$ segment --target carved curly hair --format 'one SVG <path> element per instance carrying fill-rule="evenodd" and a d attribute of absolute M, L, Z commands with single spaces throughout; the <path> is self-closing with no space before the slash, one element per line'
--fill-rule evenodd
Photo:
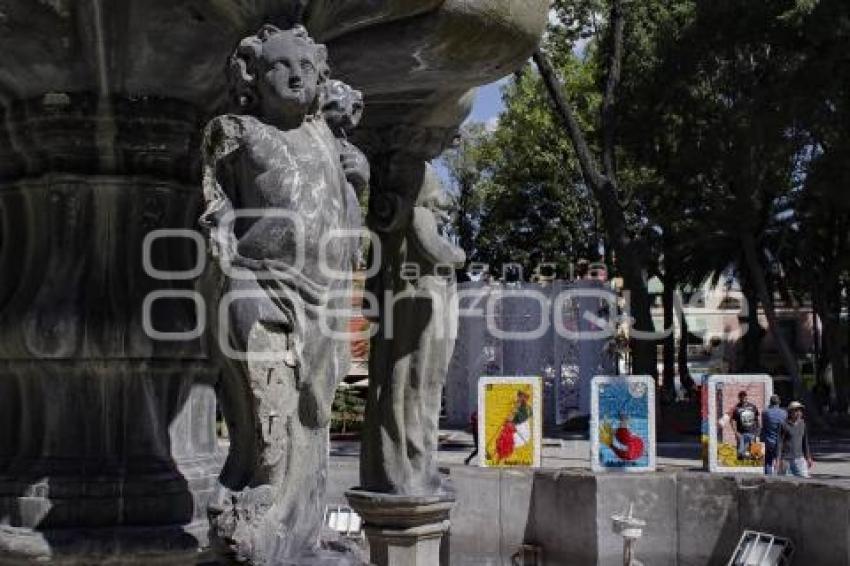
<path fill-rule="evenodd" d="M 304 26 L 298 25 L 284 30 L 270 24 L 265 24 L 255 34 L 242 39 L 228 61 L 227 70 L 227 75 L 232 102 L 242 111 L 249 111 L 255 107 L 258 99 L 257 89 L 258 63 L 262 56 L 264 43 L 274 36 L 280 34 L 290 34 L 314 49 L 320 85 L 327 81 L 330 75 L 330 68 L 327 61 L 327 50 L 324 45 L 315 43 Z"/>
<path fill-rule="evenodd" d="M 337 134 L 342 133 L 346 134 L 351 130 L 357 127 L 362 117 L 364 109 L 364 101 L 363 94 L 349 85 L 339 80 L 326 80 L 320 92 L 321 108 L 330 127 Z"/>

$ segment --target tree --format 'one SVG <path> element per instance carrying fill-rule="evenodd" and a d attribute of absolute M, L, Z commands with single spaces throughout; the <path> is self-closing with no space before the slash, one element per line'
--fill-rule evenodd
<path fill-rule="evenodd" d="M 798 186 L 793 201 L 793 237 L 780 258 L 797 289 L 810 292 L 815 310 L 823 324 L 824 345 L 834 381 L 833 402 L 840 409 L 846 409 L 850 400 L 850 383 L 845 354 L 848 345 L 843 341 L 841 315 L 850 267 L 850 136 L 850 11 L 848 4 L 839 0 L 825 0 L 811 6 L 802 5 L 786 14 L 785 19 L 796 29 L 800 63 L 794 70 L 793 106 L 797 117 L 797 127 L 803 134 L 803 146 L 799 154 L 796 176 Z"/>
<path fill-rule="evenodd" d="M 555 263 L 561 276 L 569 275 L 571 265 L 583 258 L 595 258 L 598 242 L 594 204 L 588 198 L 574 166 L 572 151 L 545 104 L 546 96 L 538 77 L 526 70 L 518 73 L 503 91 L 505 109 L 496 125 L 489 129 L 480 123 L 463 128 L 459 144 L 442 158 L 452 178 L 458 211 L 453 228 L 470 261 L 488 263 L 497 275 L 505 264 L 518 263 L 523 266 L 525 275 L 530 275 L 537 264 L 544 262 Z M 590 89 L 593 77 L 576 59 L 565 60 L 565 71 L 578 91 Z"/>
<path fill-rule="evenodd" d="M 363 422 L 365 414 L 366 402 L 358 393 L 354 388 L 346 384 L 342 384 L 336 391 L 334 400 L 332 406 L 331 429 L 344 434 L 348 432 L 353 425 L 358 429 Z"/>
<path fill-rule="evenodd" d="M 570 256 L 592 252 L 601 238 L 630 291 L 636 330 L 653 329 L 645 283 L 651 273 L 664 279 L 665 327 L 671 325 L 671 291 L 729 277 L 740 283 L 749 304 L 742 368 L 761 371 L 760 305 L 787 369 L 802 394 L 796 353 L 779 330 L 776 296 L 798 305 L 810 297 L 824 325 L 824 340 L 842 400 L 847 400 L 849 385 L 842 314 L 850 281 L 850 200 L 846 189 L 850 175 L 850 4 L 841 0 L 768 0 L 699 2 L 695 0 L 557 0 L 554 5 L 557 18 L 535 58 L 539 74 L 523 70 L 505 90 L 507 109 L 498 126 L 474 144 L 476 221 L 470 223 L 475 256 L 491 263 L 558 256 L 560 242 Z M 647 341 L 643 352 L 636 352 L 636 371 L 655 372 L 655 342 Z M 683 349 L 687 344 L 686 322 L 680 312 L 680 378 L 687 379 Z M 672 342 L 667 338 L 664 385 L 672 386 Z M 596 235 L 597 219 L 604 233 Z"/>
<path fill-rule="evenodd" d="M 642 243 L 629 229 L 626 212 L 618 186 L 616 159 L 617 125 L 616 115 L 617 91 L 620 82 L 624 48 L 624 36 L 626 20 L 623 0 L 611 0 L 607 27 L 609 39 L 605 86 L 600 111 L 601 146 L 598 159 L 592 150 L 587 137 L 566 94 L 562 83 L 542 47 L 535 52 L 533 58 L 551 98 L 552 103 L 572 143 L 586 185 L 590 190 L 599 206 L 608 241 L 616 256 L 618 270 L 622 274 L 629 297 L 634 331 L 654 332 L 647 282 L 646 251 Z M 634 370 L 638 373 L 656 374 L 655 342 L 637 337 L 633 341 Z"/>
<path fill-rule="evenodd" d="M 650 169 L 649 180 L 641 197 L 648 217 L 659 224 L 665 234 L 673 233 L 681 266 L 687 278 L 705 277 L 733 266 L 749 300 L 751 331 L 745 338 L 749 369 L 757 369 L 760 337 L 756 307 L 761 303 L 788 372 L 802 394 L 796 356 L 778 328 L 774 299 L 776 290 L 788 290 L 790 281 L 780 253 L 794 237 L 804 249 L 799 246 L 790 253 L 796 259 L 820 257 L 825 244 L 798 238 L 791 232 L 806 218 L 788 203 L 813 201 L 800 197 L 812 191 L 812 150 L 827 136 L 815 125 L 842 124 L 839 108 L 847 98 L 846 77 L 836 81 L 835 69 L 846 69 L 847 37 L 847 7 L 835 1 L 816 3 L 756 0 L 743 4 L 735 2 L 673 2 L 654 12 L 649 29 L 663 29 L 665 33 L 647 33 L 650 55 L 629 66 L 621 92 L 622 145 L 627 158 Z M 680 215 L 672 223 L 669 213 L 652 202 L 653 190 Z M 824 279 L 832 280 L 831 289 L 840 288 L 840 268 L 831 273 L 820 269 Z M 829 185 L 842 178 L 835 171 L 825 176 Z M 841 254 L 843 248 L 832 246 L 831 260 Z M 846 126 L 832 138 L 846 139 Z M 840 306 L 825 307 L 834 317 Z M 815 213 L 821 226 L 826 218 Z"/>

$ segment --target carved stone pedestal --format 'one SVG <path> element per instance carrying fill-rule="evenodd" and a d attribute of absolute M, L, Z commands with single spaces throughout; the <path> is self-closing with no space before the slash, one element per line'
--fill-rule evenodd
<path fill-rule="evenodd" d="M 370 549 L 370 560 L 376 566 L 448 566 L 448 533 L 450 525 L 449 516 L 455 500 L 454 495 L 450 493 L 432 496 L 403 496 L 368 492 L 354 489 L 345 493 L 350 505 L 363 518 Z"/>

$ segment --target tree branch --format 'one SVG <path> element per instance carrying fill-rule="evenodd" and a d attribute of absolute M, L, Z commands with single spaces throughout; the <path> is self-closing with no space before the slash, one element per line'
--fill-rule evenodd
<path fill-rule="evenodd" d="M 562 85 L 546 55 L 538 48 L 534 53 L 533 57 L 555 108 L 570 138 L 578 159 L 584 179 L 588 184 L 601 208 L 603 221 L 612 244 L 621 256 L 626 250 L 628 243 L 625 218 L 619 197 L 615 179 L 601 173 L 574 112 L 567 98 Z"/>
<path fill-rule="evenodd" d="M 621 79 L 624 48 L 625 15 L 623 7 L 623 0 L 612 0 L 610 19 L 611 39 L 610 53 L 608 63 L 608 77 L 601 110 L 601 125 L 603 141 L 601 171 L 590 149 L 585 136 L 554 69 L 543 51 L 539 48 L 533 53 L 533 58 L 557 112 L 565 127 L 574 147 L 584 178 L 594 192 L 603 209 L 603 213 L 610 217 L 615 208 L 622 215 L 617 185 L 615 159 L 616 145 L 616 115 L 615 111 L 617 90 Z M 614 231 L 618 232 L 624 229 L 623 225 Z"/>
<path fill-rule="evenodd" d="M 540 73 L 557 113 L 561 119 L 573 144 L 585 180 L 596 193 L 605 181 L 600 173 L 587 141 L 557 76 L 546 56 L 539 47 L 533 54 L 533 59 Z"/>

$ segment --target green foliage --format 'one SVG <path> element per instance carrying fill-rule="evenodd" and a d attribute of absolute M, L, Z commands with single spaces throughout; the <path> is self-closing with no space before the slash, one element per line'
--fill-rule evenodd
<path fill-rule="evenodd" d="M 506 108 L 495 128 L 488 132 L 482 124 L 472 125 L 463 132 L 461 145 L 443 158 L 455 182 L 458 199 L 462 203 L 455 227 L 457 234 L 472 233 L 470 238 L 459 237 L 470 260 L 489 263 L 496 273 L 504 263 L 523 263 L 527 275 L 540 261 L 557 263 L 563 275 L 576 260 L 597 254 L 599 231 L 595 204 L 584 185 L 574 157 L 572 147 L 550 110 L 546 93 L 537 74 L 526 68 L 504 87 L 503 95 Z M 578 104 L 585 118 L 597 110 L 599 98 L 594 89 L 591 66 L 570 55 L 565 59 L 561 71 L 568 81 L 573 92 L 580 93 Z"/>
<path fill-rule="evenodd" d="M 731 272 L 750 290 L 758 272 L 766 276 L 769 287 L 797 300 L 813 299 L 818 312 L 835 326 L 850 284 L 850 1 L 838 0 L 645 0 L 624 2 L 626 18 L 621 82 L 615 101 L 617 186 L 630 237 L 640 244 L 641 264 L 673 286 L 695 285 Z M 472 259 L 495 265 L 514 260 L 530 266 L 539 261 L 568 262 L 595 255 L 602 236 L 597 206 L 582 179 L 571 145 L 534 70 L 526 68 L 504 87 L 505 112 L 492 132 L 479 126 L 466 133 L 464 142 L 449 160 L 449 167 L 464 195 L 463 242 Z M 599 155 L 599 106 L 609 67 L 608 17 L 612 0 L 555 0 L 544 49 L 563 83 L 593 153 Z M 756 241 L 757 264 L 745 261 L 741 250 L 743 241 Z"/>
<path fill-rule="evenodd" d="M 773 218 L 774 206 L 792 190 L 791 172 L 799 143 L 794 134 L 793 121 L 780 103 L 789 86 L 785 70 L 794 57 L 771 38 L 781 11 L 770 13 L 770 2 L 733 3 L 729 2 L 699 3 L 664 3 L 660 9 L 633 10 L 629 38 L 631 56 L 626 60 L 620 104 L 622 150 L 634 169 L 641 165 L 649 172 L 636 188 L 645 213 L 676 246 L 663 251 L 676 256 L 678 265 L 697 279 L 736 264 L 740 236 L 746 232 L 763 238 Z"/>
<path fill-rule="evenodd" d="M 355 388 L 343 384 L 337 389 L 332 406 L 331 427 L 331 431 L 343 433 L 360 430 L 365 419 L 365 409 L 366 403 Z"/>

